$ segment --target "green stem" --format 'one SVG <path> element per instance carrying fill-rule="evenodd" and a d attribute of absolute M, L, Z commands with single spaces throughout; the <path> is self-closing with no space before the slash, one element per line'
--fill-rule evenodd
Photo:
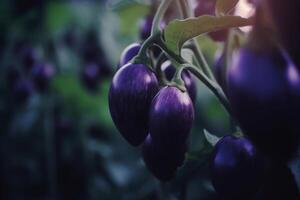
<path fill-rule="evenodd" d="M 213 73 L 206 60 L 205 56 L 204 56 L 202 51 L 199 46 L 198 42 L 195 40 L 197 39 L 193 39 L 192 44 L 191 43 L 190 47 L 192 50 L 198 61 L 201 61 L 201 65 L 200 65 L 203 71 L 210 79 L 215 81 L 216 80 Z"/>
<path fill-rule="evenodd" d="M 215 78 L 210 67 L 209 67 L 208 63 L 205 58 L 201 49 L 200 48 L 198 43 L 195 38 L 193 40 L 192 38 L 192 43 L 191 48 L 192 46 L 192 51 L 193 51 L 197 59 L 202 62 L 202 65 L 200 65 L 204 73 L 211 79 L 215 81 Z M 182 13 L 183 13 L 183 17 L 186 18 L 190 17 L 190 11 L 186 1 L 184 0 L 178 0 L 180 4 L 180 8 Z"/>
<path fill-rule="evenodd" d="M 178 0 L 179 2 L 179 3 L 183 17 L 183 18 L 187 18 L 190 17 L 190 11 L 188 7 L 187 2 L 184 0 Z"/>
<path fill-rule="evenodd" d="M 213 92 L 223 105 L 224 107 L 231 116 L 232 116 L 232 113 L 230 105 L 228 100 L 226 96 L 220 86 L 215 82 L 211 80 L 201 71 L 196 67 L 190 64 L 184 64 L 181 66 L 187 69 L 191 72 L 199 79 Z"/>
<path fill-rule="evenodd" d="M 158 8 L 158 9 L 154 17 L 152 26 L 151 31 L 151 35 L 155 35 L 160 32 L 160 23 L 168 7 L 173 0 L 163 0 Z"/>
<path fill-rule="evenodd" d="M 148 65 L 146 66 L 150 66 L 151 63 L 147 55 L 147 52 L 148 48 L 154 44 L 156 40 L 161 37 L 160 24 L 161 21 L 168 7 L 172 1 L 173 0 L 163 0 L 160 5 L 154 17 L 151 29 L 151 33 L 150 37 L 145 40 L 137 56 L 135 57 L 134 62 L 135 63 L 142 63 Z"/>
<path fill-rule="evenodd" d="M 166 55 L 163 53 L 161 53 L 158 58 L 156 63 L 155 70 L 160 82 L 160 85 L 164 86 L 168 84 L 168 80 L 166 79 L 165 75 L 162 71 L 161 67 L 162 63 L 166 60 Z"/>
<path fill-rule="evenodd" d="M 185 84 L 181 77 L 183 76 L 181 76 L 183 69 L 184 71 L 184 67 L 182 67 L 181 64 L 178 68 L 177 66 L 176 72 L 173 79 L 172 78 L 172 82 L 169 85 L 175 86 L 176 87 L 182 91 L 185 92 L 186 90 Z"/>
<path fill-rule="evenodd" d="M 160 39 L 154 42 L 166 53 L 169 58 L 174 60 L 178 63 L 182 64 L 183 63 L 187 63 L 184 59 L 172 51 L 168 49 L 168 48 L 162 39 L 161 37 Z"/>
<path fill-rule="evenodd" d="M 204 73 L 196 67 L 191 64 L 190 64 L 181 57 L 176 54 L 167 48 L 167 47 L 162 40 L 162 39 L 157 41 L 157 45 L 168 55 L 169 58 L 182 65 L 182 67 L 186 68 L 189 70 L 199 79 L 213 92 L 220 101 L 231 116 L 232 116 L 232 112 L 228 101 L 227 98 L 222 89 L 216 82 L 217 81 L 212 80 Z"/>
<path fill-rule="evenodd" d="M 151 61 L 147 54 L 148 48 L 154 44 L 160 37 L 161 34 L 159 32 L 158 34 L 152 35 L 148 38 L 145 40 L 140 49 L 137 56 L 135 56 L 133 63 L 138 64 L 144 64 L 148 66 L 151 66 Z"/>

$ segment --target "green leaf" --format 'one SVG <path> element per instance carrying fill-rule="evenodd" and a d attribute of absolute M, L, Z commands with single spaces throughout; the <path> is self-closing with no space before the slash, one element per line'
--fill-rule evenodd
<path fill-rule="evenodd" d="M 195 18 L 190 18 L 183 20 L 175 20 L 169 23 L 166 27 L 164 33 L 165 38 L 167 47 L 175 53 L 179 55 L 180 54 L 180 50 L 184 43 L 188 40 L 204 33 L 209 32 L 215 31 L 228 28 L 244 26 L 252 25 L 253 21 L 252 18 L 247 19 L 237 16 L 219 16 L 219 17 L 207 15 L 205 15 Z"/>
<path fill-rule="evenodd" d="M 220 139 L 220 138 L 214 135 L 213 135 L 206 130 L 204 128 L 204 134 L 207 141 L 213 146 L 217 145 L 216 144 Z"/>
<path fill-rule="evenodd" d="M 225 15 L 231 12 L 236 5 L 239 1 L 240 0 L 217 0 L 216 5 L 216 15 L 219 16 Z"/>

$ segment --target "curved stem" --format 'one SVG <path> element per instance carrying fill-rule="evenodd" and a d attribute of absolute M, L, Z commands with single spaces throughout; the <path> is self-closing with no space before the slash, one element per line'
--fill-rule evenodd
<path fill-rule="evenodd" d="M 184 59 L 172 51 L 168 49 L 168 48 L 162 39 L 162 38 L 159 39 L 154 42 L 166 53 L 168 57 L 172 59 L 178 63 L 182 64 L 183 63 L 187 63 Z"/>
<path fill-rule="evenodd" d="M 215 78 L 210 67 L 209 67 L 208 63 L 205 58 L 201 49 L 200 48 L 198 43 L 195 38 L 193 40 L 192 38 L 192 43 L 191 48 L 195 55 L 198 60 L 202 62 L 202 65 L 200 65 L 204 73 L 211 79 L 215 81 Z M 181 12 L 183 13 L 183 17 L 186 18 L 190 17 L 190 11 L 186 1 L 184 0 L 178 0 L 180 4 Z"/>
<path fill-rule="evenodd" d="M 208 76 L 196 67 L 191 64 L 190 64 L 181 57 L 176 54 L 168 49 L 164 42 L 161 39 L 156 41 L 157 45 L 173 60 L 178 63 L 182 65 L 181 67 L 183 67 L 189 70 L 208 87 L 216 96 L 220 101 L 231 116 L 233 116 L 232 113 L 229 102 L 227 99 L 227 98 L 221 87 L 215 82 L 217 81 L 211 80 L 211 79 L 207 77 Z"/>
<path fill-rule="evenodd" d="M 137 56 L 134 57 L 133 63 L 138 64 L 144 64 L 148 66 L 151 66 L 151 61 L 147 54 L 148 48 L 154 44 L 160 37 L 160 33 L 158 33 L 156 34 L 151 36 L 145 40 L 140 49 L 137 55 Z"/>
<path fill-rule="evenodd" d="M 158 33 L 159 31 L 160 33 L 159 25 L 160 27 L 160 23 L 168 7 L 173 0 L 163 0 L 159 7 L 158 8 L 158 9 L 154 17 L 151 30 L 151 35 L 154 35 Z"/>
<path fill-rule="evenodd" d="M 199 79 L 213 92 L 223 105 L 224 107 L 231 116 L 232 116 L 232 113 L 230 105 L 228 100 L 226 96 L 220 86 L 215 82 L 211 80 L 201 71 L 196 67 L 190 64 L 183 64 L 182 66 L 188 70 L 192 73 Z"/>
<path fill-rule="evenodd" d="M 192 39 L 194 40 L 190 45 L 186 46 L 191 49 L 193 52 L 198 62 L 201 61 L 201 62 L 200 66 L 203 71 L 211 80 L 216 81 L 216 80 L 213 73 L 206 60 L 201 49 L 200 48 L 196 40 L 197 39 Z"/>
<path fill-rule="evenodd" d="M 188 8 L 187 2 L 184 0 L 178 0 L 180 5 L 181 11 L 184 18 L 188 18 L 190 15 L 190 10 Z"/>
<path fill-rule="evenodd" d="M 161 53 L 158 58 L 156 63 L 155 70 L 158 77 L 159 77 L 160 85 L 163 85 L 164 86 L 168 84 L 168 80 L 166 79 L 165 75 L 162 71 L 161 66 L 164 61 L 166 57 L 167 56 L 163 53 Z"/>

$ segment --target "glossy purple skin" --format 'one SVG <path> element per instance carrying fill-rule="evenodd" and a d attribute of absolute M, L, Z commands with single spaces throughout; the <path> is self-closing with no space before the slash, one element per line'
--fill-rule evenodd
<path fill-rule="evenodd" d="M 181 166 L 183 164 L 187 147 L 185 143 L 182 145 L 178 146 L 174 148 L 164 148 L 164 146 L 159 145 L 154 142 L 153 141 L 150 134 L 149 134 L 146 139 L 142 147 L 142 153 L 144 161 L 147 167 L 152 174 L 157 178 L 162 181 L 168 181 L 172 179 L 176 174 L 177 168 Z"/>
<path fill-rule="evenodd" d="M 294 61 L 300 69 L 300 53 L 299 49 L 300 43 L 300 37 L 294 37 L 295 35 L 296 34 L 300 32 L 300 11 L 299 13 L 300 7 L 300 1 L 298 0 L 288 0 L 284 1 L 284 3 L 281 1 L 269 0 L 265 0 L 262 2 L 266 2 L 267 6 L 270 10 L 272 15 L 272 18 L 274 22 L 279 33 L 279 35 L 285 47 Z"/>
<path fill-rule="evenodd" d="M 168 86 L 161 89 L 159 93 L 154 98 L 151 105 L 149 117 L 149 131 L 154 141 L 158 144 L 169 148 L 180 145 L 184 143 L 188 137 L 193 124 L 194 118 L 194 110 L 193 103 L 190 98 L 187 92 L 182 92 L 177 88 L 172 86 Z"/>
<path fill-rule="evenodd" d="M 215 6 L 216 0 L 198 0 L 198 3 L 194 11 L 195 16 L 197 17 L 203 15 L 215 15 Z M 208 33 L 208 34 L 214 41 L 221 42 L 225 41 L 227 37 L 228 33 L 228 31 L 226 30 L 219 30 L 221 31 L 217 31 Z"/>
<path fill-rule="evenodd" d="M 13 92 L 15 101 L 19 103 L 23 103 L 32 95 L 34 91 L 34 87 L 31 81 L 24 79 L 20 79 L 16 84 L 14 87 Z"/>
<path fill-rule="evenodd" d="M 54 74 L 54 69 L 52 65 L 48 64 L 39 64 L 35 66 L 34 67 L 32 71 L 33 79 L 36 88 L 40 91 L 44 91 L 49 87 L 49 83 L 52 78 L 53 78 Z"/>
<path fill-rule="evenodd" d="M 131 59 L 137 55 L 141 47 L 142 46 L 138 43 L 134 43 L 132 44 L 131 44 L 124 49 L 121 55 L 119 63 L 119 67 L 123 66 L 128 63 Z"/>
<path fill-rule="evenodd" d="M 149 111 L 152 100 L 158 91 L 159 87 L 158 81 L 155 75 L 147 66 L 140 64 L 133 64 L 129 63 L 118 70 L 113 78 L 109 93 L 109 106 L 111 115 L 114 122 L 116 126 L 120 132 L 123 136 L 131 145 L 136 146 L 142 143 L 145 139 L 148 133 L 148 127 Z"/>
<path fill-rule="evenodd" d="M 242 48 L 233 60 L 232 66 L 228 69 L 227 86 L 227 93 L 236 118 L 240 125 L 244 133 L 248 135 L 261 151 L 273 159 L 286 162 L 296 151 L 298 140 L 298 135 L 291 124 L 292 114 L 294 109 L 291 107 L 292 103 L 286 77 L 286 64 L 281 55 L 274 52 L 264 51 L 255 51 L 248 48 Z"/>
<path fill-rule="evenodd" d="M 244 137 L 239 138 L 232 136 L 226 136 L 219 140 L 214 149 L 211 166 L 212 183 L 218 195 L 224 199 L 228 199 L 232 200 L 237 199 L 247 199 L 254 196 L 260 186 L 262 181 L 262 177 L 264 169 L 264 163 L 262 158 L 251 141 Z"/>
<path fill-rule="evenodd" d="M 94 64 L 88 64 L 86 65 L 81 73 L 81 79 L 84 85 L 87 89 L 92 90 L 92 91 L 97 89 L 98 88 L 98 84 L 100 79 L 100 69 L 98 65 L 93 63 Z"/>
<path fill-rule="evenodd" d="M 185 84 L 185 86 L 187 90 L 192 101 L 193 102 L 195 103 L 196 98 L 197 94 L 197 90 L 196 81 L 192 74 L 189 72 L 185 70 L 182 73 L 182 78 Z M 166 77 L 168 81 L 171 81 L 173 77 L 175 74 L 176 70 L 174 66 L 173 67 L 169 61 L 166 61 L 162 66 L 162 70 L 165 74 Z"/>

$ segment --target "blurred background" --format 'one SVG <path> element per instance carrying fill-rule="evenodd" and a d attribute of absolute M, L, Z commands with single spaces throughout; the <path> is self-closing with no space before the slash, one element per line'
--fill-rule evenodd
<path fill-rule="evenodd" d="M 209 150 L 207 142 L 203 138 L 203 128 L 218 136 L 231 133 L 230 122 L 226 113 L 215 97 L 198 81 L 198 97 L 195 106 L 196 118 L 189 142 L 189 148 L 184 166 L 180 168 L 175 179 L 167 184 L 162 184 L 148 172 L 143 162 L 140 148 L 131 147 L 117 131 L 110 117 L 108 106 L 108 93 L 110 82 L 117 66 L 121 52 L 129 44 L 139 41 L 139 28 L 142 20 L 147 16 L 153 14 L 153 1 L 133 0 L 64 1 L 56 0 L 2 0 L 0 4 L 0 153 L 0 198 L 12 200 L 47 199 L 97 200 L 116 199 L 122 200 L 149 199 L 183 199 L 183 195 L 190 199 L 217 199 L 210 182 L 208 166 L 209 154 L 202 152 Z M 210 65 L 214 62 L 216 52 L 222 48 L 222 44 L 215 42 L 205 35 L 197 38 Z"/>

